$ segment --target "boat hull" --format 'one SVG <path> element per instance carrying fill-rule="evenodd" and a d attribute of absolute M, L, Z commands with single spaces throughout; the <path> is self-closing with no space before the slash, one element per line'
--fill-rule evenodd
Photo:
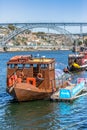
<path fill-rule="evenodd" d="M 7 92 L 12 96 L 15 98 L 13 99 L 16 99 L 18 101 L 26 101 L 35 100 L 46 99 L 50 99 L 51 93 L 52 95 L 52 90 L 48 90 L 36 88 L 37 87 L 27 84 L 17 84 L 15 87 L 11 88 L 7 88 Z"/>
<path fill-rule="evenodd" d="M 59 98 L 62 99 L 68 99 L 73 97 L 79 94 L 84 88 L 84 82 L 82 82 L 78 84 L 77 85 L 70 88 L 70 86 L 65 88 L 60 89 L 59 92 Z"/>
<path fill-rule="evenodd" d="M 68 71 L 77 71 L 75 72 L 86 70 L 87 69 L 87 65 L 82 65 L 84 66 L 80 66 L 80 68 L 76 68 L 72 66 L 67 68 L 70 70 Z"/>
<path fill-rule="evenodd" d="M 82 83 L 78 83 L 78 84 L 74 86 L 74 83 L 73 86 L 68 86 L 64 88 L 60 88 L 59 91 L 57 91 L 51 95 L 51 100 L 56 101 L 72 101 L 76 99 L 81 96 L 86 95 L 87 95 L 87 90 L 84 94 L 84 90 L 85 86 L 84 82 L 80 82 Z"/>

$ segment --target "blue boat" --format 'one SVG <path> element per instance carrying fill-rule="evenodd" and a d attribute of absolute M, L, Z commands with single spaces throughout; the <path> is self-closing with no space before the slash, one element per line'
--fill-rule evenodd
<path fill-rule="evenodd" d="M 74 97 L 80 93 L 84 88 L 84 82 L 82 82 L 74 86 L 68 86 L 65 88 L 61 88 L 59 91 L 59 98 L 62 99 L 69 99 Z"/>
<path fill-rule="evenodd" d="M 84 92 L 83 91 L 85 87 L 85 83 L 84 82 L 80 82 L 80 83 L 75 84 L 77 85 L 73 84 L 68 86 L 66 86 L 63 88 L 61 88 L 52 95 L 51 98 L 53 100 L 62 101 L 60 100 L 65 101 L 65 100 L 69 101 L 73 100 L 85 94 L 87 95 L 87 92 L 85 93 L 80 94 L 82 93 L 80 92 Z"/>

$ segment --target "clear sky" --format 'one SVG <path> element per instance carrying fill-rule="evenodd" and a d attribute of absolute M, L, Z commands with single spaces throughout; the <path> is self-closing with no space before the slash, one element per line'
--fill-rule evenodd
<path fill-rule="evenodd" d="M 87 0 L 0 0 L 0 23 L 5 22 L 87 22 Z"/>

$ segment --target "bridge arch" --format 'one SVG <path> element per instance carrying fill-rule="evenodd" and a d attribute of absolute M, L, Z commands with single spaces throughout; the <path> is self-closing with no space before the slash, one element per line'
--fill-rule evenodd
<path fill-rule="evenodd" d="M 31 29 L 30 30 L 34 28 L 48 28 L 56 31 L 61 33 L 62 34 L 63 34 L 68 37 L 69 37 L 72 42 L 73 42 L 74 36 L 68 31 L 56 25 L 50 24 L 25 24 L 25 25 L 19 28 L 18 28 L 10 33 L 4 37 L 3 38 L 0 42 L 1 45 L 6 45 L 7 42 L 14 37 L 23 32 L 27 30 L 27 29 Z"/>

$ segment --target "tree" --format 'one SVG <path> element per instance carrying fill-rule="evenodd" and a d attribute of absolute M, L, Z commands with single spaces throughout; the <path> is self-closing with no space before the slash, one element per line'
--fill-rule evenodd
<path fill-rule="evenodd" d="M 78 45 L 82 45 L 82 41 L 78 41 Z"/>
<path fill-rule="evenodd" d="M 85 39 L 84 42 L 85 46 L 87 46 L 87 39 Z"/>
<path fill-rule="evenodd" d="M 17 28 L 12 24 L 10 24 L 9 23 L 8 28 L 13 31 L 14 30 Z"/>

